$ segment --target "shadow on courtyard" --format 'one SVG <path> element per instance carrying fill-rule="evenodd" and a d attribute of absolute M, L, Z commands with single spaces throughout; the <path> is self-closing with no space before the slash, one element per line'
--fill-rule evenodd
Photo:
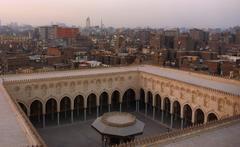
<path fill-rule="evenodd" d="M 91 127 L 91 123 L 95 120 L 93 118 L 92 120 L 84 121 L 79 121 L 72 124 L 66 124 L 58 126 L 51 126 L 44 128 L 39 128 L 38 130 L 40 134 L 46 143 L 49 147 L 96 147 L 101 146 L 101 136 Z M 132 113 L 137 116 L 137 118 L 145 123 L 144 133 L 141 135 L 136 137 L 143 137 L 151 135 L 159 134 L 168 131 L 168 128 L 157 121 L 154 121 L 140 113 Z"/>

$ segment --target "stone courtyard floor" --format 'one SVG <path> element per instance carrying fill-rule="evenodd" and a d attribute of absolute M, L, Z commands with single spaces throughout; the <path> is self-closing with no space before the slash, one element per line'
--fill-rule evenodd
<path fill-rule="evenodd" d="M 52 126 L 44 128 L 39 128 L 38 131 L 40 135 L 41 135 L 43 139 L 49 147 L 100 147 L 101 145 L 101 136 L 91 127 L 91 123 L 95 120 L 87 120 L 89 121 L 80 122 L 76 122 L 72 124 L 68 124 L 57 126 Z M 137 137 L 143 137 L 162 133 L 168 131 L 168 128 L 161 124 L 156 121 L 151 120 L 151 119 L 146 117 L 142 114 L 138 113 L 134 113 L 137 117 L 137 118 L 145 123 L 144 133 Z"/>

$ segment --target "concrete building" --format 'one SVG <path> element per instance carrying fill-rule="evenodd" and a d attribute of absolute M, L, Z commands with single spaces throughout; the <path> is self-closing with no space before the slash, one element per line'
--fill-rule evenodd
<path fill-rule="evenodd" d="M 236 37 L 235 42 L 236 44 L 240 44 L 240 30 L 236 32 Z"/>
<path fill-rule="evenodd" d="M 178 37 L 177 44 L 177 48 L 180 50 L 189 50 L 187 51 L 191 50 L 194 50 L 194 43 L 192 39 L 189 35 L 188 33 L 183 33 Z"/>
<path fill-rule="evenodd" d="M 59 39 L 70 39 L 76 37 L 76 35 L 80 32 L 78 28 L 64 27 L 62 27 L 57 25 L 54 25 L 50 26 L 43 26 L 38 28 L 38 31 L 39 39 L 43 41 L 47 41 Z"/>
<path fill-rule="evenodd" d="M 56 38 L 59 39 L 70 38 L 74 38 L 78 35 L 77 34 L 81 33 L 80 32 L 78 28 L 60 27 L 57 27 L 56 30 Z"/>
<path fill-rule="evenodd" d="M 190 37 L 195 41 L 199 42 L 199 43 L 207 41 L 207 37 L 205 32 L 203 30 L 197 29 L 191 29 L 190 32 Z"/>
<path fill-rule="evenodd" d="M 39 35 L 39 39 L 45 41 L 56 39 L 56 30 L 57 26 L 41 26 L 43 27 L 39 27 L 38 30 Z"/>

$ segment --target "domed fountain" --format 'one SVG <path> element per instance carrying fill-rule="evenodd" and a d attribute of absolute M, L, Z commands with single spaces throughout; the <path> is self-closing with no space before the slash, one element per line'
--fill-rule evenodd
<path fill-rule="evenodd" d="M 99 117 L 92 123 L 92 127 L 96 129 L 102 136 L 102 138 L 103 146 L 110 145 L 112 145 L 120 143 L 127 141 L 130 141 L 134 139 L 136 135 L 139 135 L 143 133 L 144 126 L 145 124 L 137 119 L 136 116 L 133 115 L 129 113 L 123 112 L 110 112 L 104 114 L 100 117 Z"/>

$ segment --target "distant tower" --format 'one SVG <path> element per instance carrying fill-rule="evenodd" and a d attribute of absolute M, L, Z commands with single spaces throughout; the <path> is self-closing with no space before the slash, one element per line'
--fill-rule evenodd
<path fill-rule="evenodd" d="M 102 19 L 101 20 L 101 29 L 105 28 L 104 27 L 104 25 Z"/>
<path fill-rule="evenodd" d="M 88 17 L 86 20 L 86 28 L 90 28 L 91 24 L 90 22 L 90 18 Z"/>

